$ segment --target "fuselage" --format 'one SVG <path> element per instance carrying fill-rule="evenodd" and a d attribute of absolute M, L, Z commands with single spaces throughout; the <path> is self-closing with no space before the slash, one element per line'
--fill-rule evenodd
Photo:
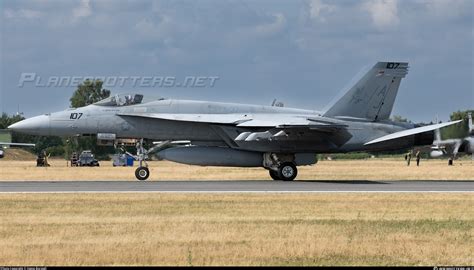
<path fill-rule="evenodd" d="M 141 113 L 160 115 L 165 114 L 227 115 L 236 114 L 255 119 L 302 118 L 328 120 L 317 111 L 280 107 L 200 101 L 163 99 L 150 102 L 126 106 L 107 106 L 94 104 L 86 106 L 38 116 L 24 120 L 9 127 L 14 130 L 35 135 L 50 135 L 66 137 L 80 135 L 84 136 L 102 133 L 114 134 L 118 138 L 142 138 L 154 140 L 190 140 L 194 145 L 209 146 L 221 146 L 250 151 L 266 152 L 308 153 L 395 150 L 413 146 L 418 139 L 413 136 L 374 146 L 364 146 L 365 142 L 388 134 L 406 129 L 413 128 L 413 124 L 399 123 L 388 121 L 369 121 L 362 119 L 330 118 L 331 122 L 347 125 L 346 131 L 335 134 L 315 131 L 304 129 L 294 129 L 293 135 L 286 138 L 265 142 L 250 142 L 237 145 L 232 142 L 238 134 L 248 131 L 267 131 L 268 127 L 243 128 L 228 124 L 183 121 L 124 116 L 120 114 Z"/>

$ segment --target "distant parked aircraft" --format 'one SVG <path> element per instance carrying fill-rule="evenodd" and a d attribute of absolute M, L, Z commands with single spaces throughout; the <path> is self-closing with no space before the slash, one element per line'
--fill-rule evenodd
<path fill-rule="evenodd" d="M 430 152 L 430 156 L 433 157 L 449 156 L 451 161 L 457 158 L 459 153 L 470 154 L 472 155 L 472 159 L 474 159 L 474 129 L 472 121 L 472 115 L 469 111 L 468 116 L 468 122 L 469 132 L 468 136 L 462 138 L 441 140 L 440 130 L 438 129 L 435 130 L 435 139 L 431 147 L 432 151 Z"/>

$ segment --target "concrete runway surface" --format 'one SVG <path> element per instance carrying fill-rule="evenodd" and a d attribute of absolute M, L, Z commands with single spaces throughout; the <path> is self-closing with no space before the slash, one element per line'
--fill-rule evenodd
<path fill-rule="evenodd" d="M 249 193 L 272 192 L 280 193 L 289 192 L 312 192 L 316 193 L 335 192 L 474 192 L 474 181 L 446 181 L 436 180 L 414 181 L 410 180 L 402 181 L 371 181 L 365 180 L 343 181 L 330 181 L 318 180 L 311 181 L 299 180 L 291 182 L 264 180 L 246 180 L 244 181 L 161 181 L 145 182 L 133 181 L 66 181 L 62 182 L 54 181 L 10 181 L 0 182 L 0 193 L 61 193 L 116 192 L 165 192 L 188 193 L 221 193 L 244 192 Z"/>

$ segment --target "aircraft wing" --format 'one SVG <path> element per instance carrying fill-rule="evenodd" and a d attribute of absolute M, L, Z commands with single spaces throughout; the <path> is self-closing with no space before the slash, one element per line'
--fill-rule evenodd
<path fill-rule="evenodd" d="M 25 146 L 34 147 L 35 145 L 36 144 L 26 143 L 14 143 L 4 142 L 0 142 L 0 147 L 1 145 L 14 146 Z"/>
<path fill-rule="evenodd" d="M 236 127 L 259 128 L 276 128 L 283 129 L 306 128 L 312 130 L 326 132 L 333 132 L 348 126 L 332 122 L 304 116 L 279 114 L 258 114 L 254 115 L 250 114 L 167 114 L 145 113 L 134 113 L 124 113 L 118 114 L 119 116 L 140 117 L 176 121 L 194 122 L 220 124 L 230 124 L 238 126 Z"/>
<path fill-rule="evenodd" d="M 456 124 L 462 121 L 463 120 L 459 120 L 455 121 L 444 123 L 429 125 L 421 127 L 406 130 L 398 132 L 393 133 L 373 140 L 366 143 L 363 145 L 369 145 L 387 141 L 413 135 L 426 132 L 431 131 L 445 127 Z"/>
<path fill-rule="evenodd" d="M 172 114 L 140 113 L 120 113 L 119 116 L 123 116 L 138 117 L 158 119 L 176 121 L 196 122 L 207 123 L 233 124 L 237 124 L 242 122 L 247 121 L 252 119 L 250 115 L 244 114 L 183 114 Z"/>

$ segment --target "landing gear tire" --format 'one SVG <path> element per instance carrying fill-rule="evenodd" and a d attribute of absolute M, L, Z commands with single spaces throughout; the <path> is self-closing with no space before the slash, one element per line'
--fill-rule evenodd
<path fill-rule="evenodd" d="M 270 175 L 273 180 L 281 180 L 279 176 L 278 172 L 271 169 L 270 168 L 269 173 Z"/>
<path fill-rule="evenodd" d="M 295 165 L 291 162 L 283 162 L 278 168 L 278 178 L 284 181 L 292 181 L 296 178 L 297 174 L 297 169 Z"/>
<path fill-rule="evenodd" d="M 146 167 L 138 167 L 135 172 L 135 175 L 138 180 L 143 181 L 147 179 L 149 177 L 150 173 L 148 168 Z"/>

